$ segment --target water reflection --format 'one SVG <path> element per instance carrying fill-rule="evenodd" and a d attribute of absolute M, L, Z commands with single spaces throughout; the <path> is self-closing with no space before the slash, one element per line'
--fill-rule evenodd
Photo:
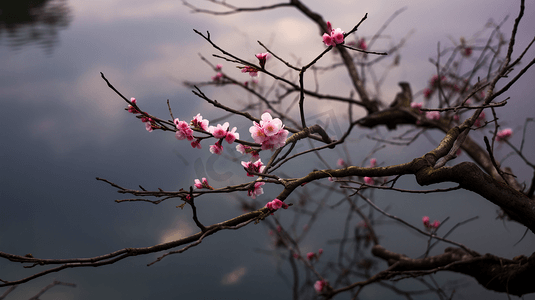
<path fill-rule="evenodd" d="M 58 31 L 62 29 L 66 29 L 72 20 L 72 14 L 66 0 L 18 0 L 16 1 L 0 1 L 0 45 L 7 36 L 9 46 L 15 49 L 19 49 L 25 46 L 35 43 L 44 48 L 46 52 L 51 52 L 54 46 L 59 42 L 58 35 Z"/>

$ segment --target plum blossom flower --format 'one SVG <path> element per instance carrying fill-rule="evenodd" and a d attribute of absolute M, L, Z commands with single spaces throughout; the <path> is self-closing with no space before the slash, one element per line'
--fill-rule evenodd
<path fill-rule="evenodd" d="M 318 254 L 322 255 L 321 254 L 323 253 L 323 249 L 321 247 L 318 251 Z"/>
<path fill-rule="evenodd" d="M 344 41 L 344 31 L 343 31 L 339 28 L 333 29 L 331 23 L 327 22 L 328 29 L 328 33 L 323 34 L 322 38 L 326 46 L 335 46 L 338 44 L 342 44 Z"/>
<path fill-rule="evenodd" d="M 265 135 L 269 137 L 274 135 L 278 133 L 282 127 L 282 121 L 278 118 L 273 119 L 271 115 L 268 113 L 263 113 L 261 117 L 260 125 L 263 129 Z"/>
<path fill-rule="evenodd" d="M 212 126 L 209 127 L 208 130 L 214 137 L 219 139 L 224 138 L 225 138 L 227 134 L 227 130 L 229 126 L 229 123 L 227 122 L 226 121 L 223 125 L 219 124 L 216 127 Z"/>
<path fill-rule="evenodd" d="M 128 105 L 127 109 L 129 113 L 137 114 L 140 113 L 134 106 L 130 105 Z M 137 104 L 136 101 L 136 99 L 132 97 L 130 100 L 133 104 Z"/>
<path fill-rule="evenodd" d="M 256 196 L 258 196 L 264 193 L 262 186 L 266 183 L 262 182 L 255 182 L 254 186 L 252 189 L 248 190 L 248 197 L 249 195 L 252 199 L 256 199 Z"/>
<path fill-rule="evenodd" d="M 243 167 L 247 170 L 247 176 L 252 177 L 256 176 L 250 173 L 251 172 L 257 173 L 261 173 L 264 171 L 265 167 L 261 161 L 261 159 L 257 160 L 259 161 L 253 162 L 246 162 L 242 161 L 241 163 Z"/>
<path fill-rule="evenodd" d="M 365 183 L 369 185 L 373 185 L 374 183 L 374 179 L 370 177 L 366 177 L 368 176 L 364 177 L 364 179 Z"/>
<path fill-rule="evenodd" d="M 210 152 L 213 154 L 221 155 L 223 151 L 223 148 L 220 141 L 217 141 L 215 144 L 210 146 Z"/>
<path fill-rule="evenodd" d="M 315 282 L 314 287 L 315 291 L 318 293 L 322 292 L 324 288 L 326 285 L 326 284 L 325 280 L 319 280 Z"/>
<path fill-rule="evenodd" d="M 498 132 L 495 139 L 497 140 L 495 141 L 502 141 L 506 140 L 511 136 L 513 132 L 511 128 L 506 128 L 508 129 L 504 129 Z"/>
<path fill-rule="evenodd" d="M 424 216 L 422 219 L 423 225 L 426 227 L 428 227 L 430 223 L 430 220 L 428 216 Z"/>
<path fill-rule="evenodd" d="M 196 140 L 191 142 L 191 146 L 194 148 L 202 149 L 202 147 L 200 143 L 201 140 L 200 139 L 196 139 Z"/>
<path fill-rule="evenodd" d="M 370 167 L 373 168 L 377 166 L 377 159 L 375 158 L 371 158 L 370 161 Z"/>
<path fill-rule="evenodd" d="M 249 127 L 249 132 L 256 143 L 262 144 L 261 150 L 275 149 L 279 148 L 285 145 L 286 139 L 289 133 L 282 124 L 281 120 L 277 118 L 273 119 L 269 112 L 264 112 L 266 113 L 262 114 L 260 124 L 253 122 L 253 126 Z"/>
<path fill-rule="evenodd" d="M 255 55 L 258 58 L 261 68 L 264 68 L 265 66 L 266 61 L 269 57 L 269 53 L 259 53 Z"/>
<path fill-rule="evenodd" d="M 346 163 L 345 162 L 342 158 L 339 158 L 337 162 L 337 165 L 340 167 L 344 167 Z"/>
<path fill-rule="evenodd" d="M 241 72 L 244 73 L 250 73 L 248 74 L 252 77 L 257 77 L 258 75 L 258 69 L 255 68 L 250 66 L 244 66 L 246 67 L 241 67 Z"/>
<path fill-rule="evenodd" d="M 192 119 L 190 123 L 194 128 L 199 129 L 206 131 L 208 131 L 208 128 L 209 120 L 203 119 L 199 112 L 193 119 Z"/>
<path fill-rule="evenodd" d="M 194 186 L 198 189 L 206 188 L 207 189 L 213 190 L 213 186 L 212 188 L 208 183 L 207 179 L 203 177 L 202 180 L 196 179 L 194 181 Z"/>
<path fill-rule="evenodd" d="M 282 201 L 276 198 L 272 201 L 268 202 L 265 207 L 266 207 L 271 210 L 277 210 L 281 208 L 286 209 L 288 208 L 288 205 Z"/>
<path fill-rule="evenodd" d="M 221 70 L 222 69 L 222 65 L 221 64 L 217 64 L 216 66 L 216 70 Z"/>
<path fill-rule="evenodd" d="M 311 260 L 316 256 L 315 253 L 312 252 L 308 252 L 307 255 L 307 259 L 310 260 Z"/>
<path fill-rule="evenodd" d="M 214 76 L 212 76 L 212 81 L 218 82 L 219 81 L 222 79 L 223 75 L 223 74 L 219 72 Z"/>
<path fill-rule="evenodd" d="M 175 134 L 175 137 L 179 140 L 187 139 L 191 141 L 194 139 L 193 134 L 193 130 L 190 128 L 188 123 L 184 121 L 181 121 L 177 118 L 175 118 L 174 123 L 176 126 L 177 130 Z"/>
<path fill-rule="evenodd" d="M 237 139 L 239 139 L 239 133 L 236 132 L 237 127 L 232 127 L 234 128 L 230 131 L 226 132 L 225 140 L 230 144 L 231 144 Z"/>
<path fill-rule="evenodd" d="M 426 118 L 430 120 L 439 120 L 440 118 L 440 113 L 437 111 L 427 111 L 426 114 Z"/>
<path fill-rule="evenodd" d="M 422 219 L 423 224 L 426 229 L 430 230 L 437 229 L 440 225 L 441 224 L 440 221 L 436 220 L 432 223 L 430 223 L 430 219 L 428 216 L 424 216 Z"/>

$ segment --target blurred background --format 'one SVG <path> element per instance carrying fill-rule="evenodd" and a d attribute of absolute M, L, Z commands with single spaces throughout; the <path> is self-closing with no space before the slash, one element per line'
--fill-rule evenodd
<path fill-rule="evenodd" d="M 148 203 L 114 203 L 122 197 L 112 187 L 94 178 L 101 177 L 128 188 L 176 190 L 192 185 L 195 178 L 207 177 L 215 188 L 249 180 L 238 162 L 246 159 L 228 145 L 223 156 L 210 155 L 207 142 L 200 151 L 164 132 L 147 132 L 142 123 L 124 110 L 126 104 L 101 80 L 100 71 L 128 98 L 135 97 L 143 110 L 167 120 L 169 99 L 175 117 L 187 121 L 198 113 L 211 121 L 228 115 L 193 95 L 183 82 L 209 82 L 216 72 L 201 60 L 199 53 L 214 65 L 220 63 L 228 76 L 251 80 L 231 64 L 210 56 L 217 51 L 192 30 L 210 33 L 215 43 L 229 52 L 255 63 L 255 53 L 266 52 L 255 41 L 261 41 L 277 54 L 298 65 L 306 64 L 325 49 L 317 26 L 293 8 L 223 16 L 195 14 L 180 1 L 156 0 L 43 0 L 39 1 L 0 1 L 0 141 L 0 251 L 22 255 L 29 253 L 38 258 L 65 258 L 97 256 L 127 247 L 145 247 L 196 233 L 189 208 L 177 209 L 178 199 L 155 205 Z M 105 267 L 68 270 L 51 274 L 17 287 L 6 299 L 28 299 L 55 279 L 76 284 L 77 288 L 55 287 L 40 299 L 288 299 L 292 296 L 287 267 L 275 254 L 269 230 L 263 223 L 211 236 L 197 247 L 147 267 L 159 254 L 130 258 Z M 337 0 L 333 1 L 302 1 L 336 26 L 348 31 L 368 12 L 368 18 L 358 30 L 357 37 L 369 39 L 397 10 L 405 9 L 384 32 L 384 41 L 371 51 L 384 51 L 392 42 L 408 38 L 400 52 L 400 65 L 392 69 L 377 97 L 389 103 L 399 90 L 398 81 L 410 81 L 414 94 L 422 90 L 436 70 L 427 58 L 436 57 L 438 43 L 443 47 L 453 47 L 463 37 L 470 43 L 483 42 L 488 35 L 477 35 L 492 18 L 497 24 L 509 16 L 502 29 L 508 39 L 520 1 L 361 1 Z M 532 254 L 535 240 L 530 232 L 518 245 L 525 229 L 513 223 L 496 220 L 496 206 L 466 191 L 457 191 L 449 194 L 415 195 L 376 192 L 374 200 L 391 213 L 419 225 L 424 214 L 436 219 L 451 218 L 449 226 L 475 216 L 480 218 L 456 231 L 450 238 L 478 251 L 509 257 Z M 533 68 L 503 97 L 511 97 L 508 105 L 499 111 L 501 124 L 520 132 L 525 118 L 534 116 Z M 325 257 L 337 257 L 337 247 L 328 241 L 340 236 L 339 210 L 325 210 L 302 245 L 303 253 L 323 248 Z M 425 250 L 426 240 L 391 222 L 386 222 L 379 229 L 381 244 L 392 251 L 418 256 Z M 223 221 L 242 213 L 240 202 L 230 194 L 201 198 L 198 202 L 199 217 L 206 225 Z M 403 163 L 432 149 L 443 134 L 430 132 L 427 137 L 409 147 L 389 146 L 374 154 L 381 165 Z M 327 126 L 329 135 L 339 137 L 347 121 L 344 107 L 319 102 L 306 108 L 308 119 Z M 356 129 L 348 145 L 352 164 L 363 165 L 376 142 L 366 138 L 366 134 L 389 135 L 388 131 Z M 239 107 L 254 100 L 237 88 L 205 86 L 202 91 L 226 105 Z M 508 296 L 487 291 L 471 279 L 454 275 L 438 276 L 444 280 L 465 280 L 455 298 L 504 299 Z M 352 89 L 344 71 L 321 76 L 320 91 L 347 96 Z M 517 38 L 516 54 L 533 38 L 535 6 L 529 1 Z M 16 280 L 38 270 L 0 260 L 0 279 Z M 306 157 L 280 170 L 289 176 L 301 176 L 324 165 Z M 366 288 L 361 296 L 368 299 L 395 299 L 401 297 L 374 285 Z M 503 162 L 512 167 L 521 182 L 530 182 L 531 171 L 513 156 Z M 251 122 L 231 115 L 223 120 L 237 127 L 242 139 L 252 141 L 248 131 Z M 323 154 L 333 169 L 339 157 L 347 158 L 339 148 Z M 271 201 L 281 190 L 266 185 L 260 202 Z M 281 75 L 286 70 L 282 64 L 270 59 L 266 67 Z M 228 2 L 237 6 L 267 5 L 265 1 L 239 1 Z M 409 176 L 398 183 L 405 188 L 419 188 Z M 324 67 L 338 60 L 333 52 L 318 64 Z M 501 160 L 511 151 L 500 145 L 496 152 Z M 206 1 L 191 2 L 203 8 L 220 9 Z M 259 77 L 259 86 L 272 84 L 268 77 Z M 533 135 L 528 133 L 527 149 L 533 149 Z M 291 209 L 277 215 L 283 224 Z M 510 140 L 519 145 L 522 136 L 518 133 Z M 305 142 L 296 148 L 297 152 L 311 146 Z M 262 159 L 267 161 L 269 153 L 262 153 Z M 485 133 L 476 133 L 479 142 Z M 469 159 L 461 155 L 458 161 Z M 532 294 L 523 299 L 535 299 Z"/>

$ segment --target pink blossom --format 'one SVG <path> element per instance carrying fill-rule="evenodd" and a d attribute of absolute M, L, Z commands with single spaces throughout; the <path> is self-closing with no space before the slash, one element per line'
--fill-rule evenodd
<path fill-rule="evenodd" d="M 287 209 L 288 207 L 288 205 L 282 201 L 276 198 L 272 201 L 268 202 L 265 207 L 266 207 L 271 210 L 277 210 L 282 207 L 283 209 Z"/>
<path fill-rule="evenodd" d="M 194 139 L 193 136 L 193 130 L 190 128 L 188 123 L 184 121 L 181 121 L 177 118 L 175 118 L 174 123 L 176 126 L 177 130 L 175 134 L 175 137 L 180 140 L 186 139 L 190 140 L 190 141 Z"/>
<path fill-rule="evenodd" d="M 323 253 L 323 249 L 321 247 L 318 251 L 319 254 L 321 255 Z"/>
<path fill-rule="evenodd" d="M 227 130 L 229 126 L 229 123 L 227 122 L 226 121 L 223 125 L 219 124 L 216 127 L 212 126 L 209 127 L 208 130 L 214 137 L 219 139 L 221 138 L 225 138 L 227 134 Z"/>
<path fill-rule="evenodd" d="M 472 48 L 470 47 L 465 47 L 462 52 L 461 52 L 463 56 L 467 57 L 471 56 L 472 52 Z"/>
<path fill-rule="evenodd" d="M 146 122 L 145 125 L 146 129 L 148 132 L 152 132 L 153 131 L 153 127 L 151 123 L 150 122 Z"/>
<path fill-rule="evenodd" d="M 278 133 L 282 127 L 282 121 L 278 118 L 273 119 L 271 115 L 270 114 L 266 112 L 266 113 L 262 114 L 260 124 L 263 129 L 266 136 L 272 136 Z"/>
<path fill-rule="evenodd" d="M 256 143 L 262 144 L 261 150 L 275 149 L 279 148 L 285 145 L 285 142 L 289 132 L 285 130 L 281 120 L 277 118 L 273 119 L 269 112 L 265 112 L 261 118 L 260 124 L 253 122 L 253 126 L 248 129 Z"/>
<path fill-rule="evenodd" d="M 439 120 L 440 118 L 440 113 L 437 111 L 427 111 L 426 114 L 426 118 L 432 120 Z"/>
<path fill-rule="evenodd" d="M 212 154 L 216 154 L 221 155 L 223 151 L 223 148 L 219 140 L 215 144 L 210 146 L 210 151 Z"/>
<path fill-rule="evenodd" d="M 440 221 L 436 220 L 435 220 L 431 226 L 432 227 L 436 229 L 437 228 L 440 226 Z"/>
<path fill-rule="evenodd" d="M 342 44 L 344 41 L 344 31 L 343 31 L 339 28 L 337 28 L 333 30 L 332 26 L 330 22 L 327 22 L 328 32 L 324 34 L 323 35 L 322 37 L 324 42 L 326 46 L 335 46 L 338 44 Z"/>
<path fill-rule="evenodd" d="M 249 195 L 252 199 L 256 199 L 256 196 L 258 196 L 264 193 L 262 186 L 266 183 L 263 182 L 255 182 L 253 189 L 248 190 L 248 197 Z"/>
<path fill-rule="evenodd" d="M 212 81 L 216 81 L 216 82 L 220 80 L 221 80 L 221 79 L 223 76 L 223 74 L 219 72 L 214 76 L 212 76 Z"/>
<path fill-rule="evenodd" d="M 253 123 L 254 125 L 250 127 L 249 132 L 250 132 L 252 137 L 256 143 L 262 144 L 266 138 L 266 136 L 263 129 L 258 123 L 254 122 Z"/>
<path fill-rule="evenodd" d="M 367 50 L 367 45 L 364 38 L 362 38 L 358 40 L 357 47 L 358 48 L 362 50 Z"/>
<path fill-rule="evenodd" d="M 250 66 L 244 66 L 246 67 L 242 67 L 241 70 L 242 73 L 250 73 L 248 74 L 252 77 L 254 77 L 258 76 L 258 69 L 255 68 Z"/>
<path fill-rule="evenodd" d="M 213 188 L 208 183 L 207 179 L 203 177 L 202 180 L 196 179 L 193 181 L 195 182 L 194 185 L 197 189 L 207 188 L 212 190 Z"/>
<path fill-rule="evenodd" d="M 265 66 L 266 61 L 269 57 L 269 53 L 259 53 L 255 55 L 258 58 L 261 68 L 264 68 Z"/>
<path fill-rule="evenodd" d="M 200 139 L 196 139 L 196 140 L 191 142 L 191 146 L 194 148 L 202 149 L 202 147 L 200 143 L 201 140 Z"/>
<path fill-rule="evenodd" d="M 339 28 L 337 28 L 333 31 L 332 31 L 331 35 L 333 39 L 336 44 L 340 44 L 344 42 L 344 31 L 343 31 Z"/>
<path fill-rule="evenodd" d="M 315 256 L 315 253 L 311 252 L 307 253 L 307 258 L 308 260 L 312 260 Z"/>
<path fill-rule="evenodd" d="M 319 280 L 315 282 L 314 287 L 315 291 L 318 293 L 322 292 L 325 286 L 326 286 L 326 282 L 323 280 Z"/>
<path fill-rule="evenodd" d="M 209 121 L 203 118 L 199 113 L 192 119 L 190 123 L 194 128 L 199 129 L 206 131 L 208 131 L 208 127 Z"/>
<path fill-rule="evenodd" d="M 265 167 L 261 161 L 261 159 L 257 160 L 259 161 L 253 162 L 246 162 L 242 161 L 241 163 L 243 167 L 247 170 L 247 176 L 252 177 L 256 176 L 250 173 L 251 172 L 257 173 L 261 173 L 264 171 Z"/>
<path fill-rule="evenodd" d="M 216 66 L 216 70 L 221 70 L 222 69 L 222 65 L 221 64 L 217 64 Z"/>
<path fill-rule="evenodd" d="M 135 106 L 129 105 L 128 105 L 127 109 L 129 113 L 137 114 L 140 113 L 136 108 L 133 107 Z M 132 97 L 130 100 L 133 104 L 136 104 L 136 99 Z"/>
<path fill-rule="evenodd" d="M 429 227 L 430 221 L 429 217 L 428 216 L 424 216 L 422 219 L 423 224 L 425 227 Z"/>
<path fill-rule="evenodd" d="M 282 230 L 282 228 L 279 224 L 276 228 L 277 232 L 279 232 L 279 234 Z"/>
<path fill-rule="evenodd" d="M 413 102 L 411 104 L 411 108 L 415 108 L 418 109 L 418 113 L 421 113 L 421 110 L 420 110 L 422 107 L 424 105 L 420 102 L 417 103 Z"/>
<path fill-rule="evenodd" d="M 225 140 L 230 144 L 231 144 L 237 139 L 239 139 L 239 133 L 236 133 L 236 127 L 232 127 L 234 128 L 230 131 L 226 132 Z"/>
<path fill-rule="evenodd" d="M 341 158 L 339 158 L 337 162 L 337 165 L 341 167 L 344 167 L 345 165 L 345 161 Z"/>
<path fill-rule="evenodd" d="M 364 177 L 364 179 L 365 183 L 369 185 L 373 185 L 374 183 L 374 179 L 370 177 L 366 177 L 368 176 Z"/>
<path fill-rule="evenodd" d="M 495 139 L 497 140 L 495 141 L 502 141 L 506 140 L 511 136 L 513 132 L 511 128 L 506 128 L 508 129 L 504 129 L 498 132 Z"/>
<path fill-rule="evenodd" d="M 376 167 L 377 163 L 377 159 L 375 158 L 371 158 L 370 161 L 370 167 L 372 168 Z"/>

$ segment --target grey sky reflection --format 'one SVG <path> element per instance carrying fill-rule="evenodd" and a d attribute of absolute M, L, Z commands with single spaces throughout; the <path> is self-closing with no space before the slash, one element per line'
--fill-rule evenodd
<path fill-rule="evenodd" d="M 272 49 L 287 57 L 300 56 L 306 61 L 324 49 L 318 31 L 308 20 L 289 9 L 219 18 L 191 13 L 177 1 L 76 0 L 67 2 L 74 16 L 69 26 L 57 32 L 59 42 L 50 55 L 31 45 L 15 51 L 4 43 L 0 44 L 0 101 L 2 105 L 0 161 L 0 251 L 54 258 L 96 256 L 126 247 L 148 246 L 195 231 L 188 208 L 177 209 L 178 201 L 155 205 L 144 203 L 113 203 L 121 196 L 112 188 L 94 179 L 99 176 L 133 189 L 139 184 L 148 189 L 170 189 L 189 188 L 195 178 L 208 176 L 217 187 L 248 180 L 239 164 L 240 157 L 225 145 L 228 156 L 216 158 L 208 153 L 208 143 L 199 151 L 170 134 L 145 132 L 143 124 L 124 111 L 125 104 L 100 79 L 100 71 L 127 97 L 136 97 L 142 108 L 160 116 L 169 115 L 165 100 L 169 99 L 176 118 L 187 119 L 199 113 L 209 120 L 226 115 L 195 97 L 180 82 L 209 80 L 213 73 L 198 57 L 199 52 L 213 63 L 221 63 L 210 55 L 216 52 L 191 30 L 210 31 L 215 41 L 229 51 L 254 60 L 254 54 L 262 51 L 255 41 L 268 41 Z M 146 267 L 156 256 L 132 258 L 114 265 L 98 268 L 68 270 L 42 278 L 18 288 L 6 299 L 27 299 L 55 278 L 77 284 L 78 288 L 58 288 L 46 296 L 52 299 L 258 299 L 289 298 L 291 286 L 276 274 L 281 262 L 258 249 L 270 249 L 272 241 L 261 224 L 213 236 L 191 251 L 169 257 L 151 267 Z M 388 100 L 398 91 L 397 81 L 410 81 L 414 91 L 423 88 L 435 69 L 426 59 L 435 55 L 438 41 L 445 45 L 464 36 L 468 39 L 492 17 L 497 21 L 517 12 L 517 3 L 508 1 L 369 1 L 365 2 L 340 1 L 305 1 L 314 9 L 321 12 L 338 27 L 351 28 L 367 11 L 369 15 L 358 36 L 368 36 L 374 33 L 395 10 L 408 6 L 385 33 L 392 38 L 403 36 L 412 29 L 416 30 L 402 52 L 400 68 L 393 71 L 381 95 Z M 509 257 L 532 252 L 535 241 L 531 235 L 515 247 L 523 232 L 517 225 L 494 220 L 496 207 L 466 192 L 459 191 L 450 195 L 414 196 L 377 192 L 377 202 L 398 216 L 411 219 L 427 214 L 436 219 L 452 217 L 451 225 L 479 214 L 480 220 L 454 233 L 451 238 L 481 251 Z M 337 248 L 326 241 L 337 236 L 341 212 L 328 209 L 311 229 L 303 248 L 304 252 L 324 248 L 326 257 L 335 257 Z M 535 95 L 532 69 L 510 94 L 512 100 L 502 121 L 513 126 L 535 112 L 526 95 Z M 420 255 L 426 241 L 404 228 L 387 223 L 379 228 L 385 244 L 409 255 Z M 199 200 L 202 222 L 219 222 L 240 213 L 239 201 L 227 195 Z M 344 127 L 347 115 L 342 107 L 329 107 L 314 102 L 309 111 L 310 118 L 327 125 L 329 135 L 338 135 Z M 404 162 L 431 148 L 433 144 L 425 139 L 409 148 L 387 147 L 376 154 L 379 161 L 390 164 Z M 349 145 L 353 164 L 360 164 L 375 144 L 358 131 Z M 228 105 L 250 101 L 238 90 L 218 91 L 207 87 L 206 92 Z M 528 3 L 525 20 L 520 27 L 519 49 L 532 38 L 535 8 Z M 292 176 L 300 176 L 304 170 L 324 167 L 321 162 L 303 158 L 280 171 Z M 469 288 L 458 292 L 467 298 L 505 299 L 501 295 L 482 290 L 474 281 Z M 327 91 L 348 94 L 350 89 L 340 74 L 324 80 Z M 2 275 L 14 279 L 32 272 L 0 260 Z M 371 286 L 363 295 L 375 298 L 393 299 L 393 295 Z M 229 120 L 247 139 L 249 123 L 233 116 Z M 343 151 L 337 150 L 323 154 L 333 168 Z M 279 190 L 265 187 L 265 201 L 272 200 Z M 266 4 L 262 1 L 232 1 L 237 5 Z M 402 178 L 408 188 L 415 187 L 414 178 Z M 283 211 L 278 218 L 284 223 L 292 211 Z M 234 70 L 233 64 L 222 62 L 226 71 Z M 275 70 L 283 72 L 284 68 L 268 61 Z M 371 133 L 381 136 L 389 134 L 382 130 Z M 325 64 L 336 59 L 328 57 Z"/>

